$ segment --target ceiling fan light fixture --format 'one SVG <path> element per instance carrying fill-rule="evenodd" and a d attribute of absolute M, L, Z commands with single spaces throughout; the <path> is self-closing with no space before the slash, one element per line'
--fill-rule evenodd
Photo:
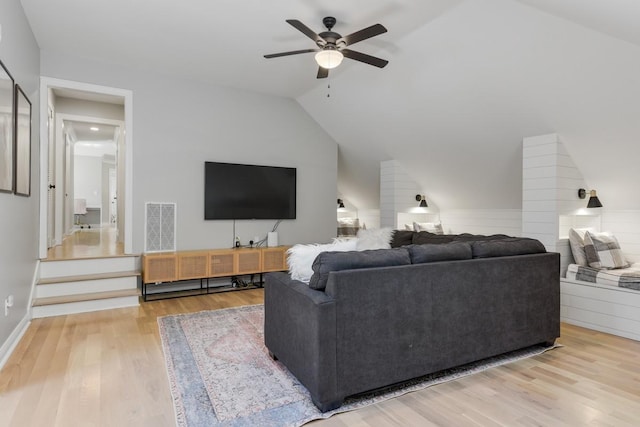
<path fill-rule="evenodd" d="M 344 57 L 340 51 L 333 49 L 325 49 L 320 51 L 315 55 L 315 59 L 318 65 L 323 68 L 328 69 L 332 69 L 340 65 Z"/>

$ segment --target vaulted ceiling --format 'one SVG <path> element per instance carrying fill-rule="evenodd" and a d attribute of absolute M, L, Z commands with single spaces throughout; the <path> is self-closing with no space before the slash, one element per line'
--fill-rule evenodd
<path fill-rule="evenodd" d="M 219 1 L 191 0 L 187 3 L 163 0 L 91 2 L 72 0 L 21 0 L 40 48 L 211 83 L 293 98 L 339 143 L 339 193 L 360 208 L 375 208 L 378 204 L 379 161 L 397 158 L 423 188 L 431 204 L 444 208 L 519 208 L 521 203 L 521 138 L 557 131 L 590 186 L 597 188 L 604 206 L 621 209 L 640 209 L 640 198 L 635 196 L 640 170 L 635 164 L 640 154 L 640 2 L 633 0 L 338 0 Z M 354 49 L 387 59 L 391 62 L 384 70 L 347 60 L 325 80 L 315 79 L 317 68 L 311 54 L 264 60 L 263 54 L 314 47 L 312 42 L 284 21 L 295 18 L 320 33 L 324 16 L 335 16 L 338 21 L 334 30 L 344 35 L 375 23 L 385 24 L 389 32 L 358 44 Z"/>

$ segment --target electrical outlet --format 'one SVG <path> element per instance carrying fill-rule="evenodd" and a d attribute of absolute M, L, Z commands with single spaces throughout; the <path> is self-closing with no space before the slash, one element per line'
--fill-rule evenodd
<path fill-rule="evenodd" d="M 5 316 L 8 316 L 8 312 L 10 307 L 12 307 L 14 303 L 14 299 L 13 295 L 9 295 L 5 300 L 5 305 L 4 303 L 5 309 Z"/>

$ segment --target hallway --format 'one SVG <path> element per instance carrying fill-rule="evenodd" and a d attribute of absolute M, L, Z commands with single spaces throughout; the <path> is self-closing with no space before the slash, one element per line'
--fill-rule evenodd
<path fill-rule="evenodd" d="M 65 237 L 61 245 L 50 248 L 47 252 L 47 260 L 64 260 L 82 258 L 92 258 L 105 257 L 124 256 L 124 250 L 122 242 L 117 242 L 117 229 L 112 226 L 104 226 L 99 228 L 83 229 L 76 230 L 70 235 Z"/>

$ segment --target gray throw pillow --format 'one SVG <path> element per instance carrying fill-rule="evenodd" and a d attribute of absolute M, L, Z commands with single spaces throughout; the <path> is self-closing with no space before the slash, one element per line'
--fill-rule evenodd
<path fill-rule="evenodd" d="M 471 245 L 466 242 L 449 242 L 451 243 L 437 244 L 412 245 L 408 247 L 412 264 L 416 264 L 442 261 L 472 259 L 472 252 Z"/>
<path fill-rule="evenodd" d="M 365 268 L 382 267 L 411 264 L 409 253 L 406 248 L 395 248 L 393 249 L 385 249 L 369 250 L 349 252 L 323 252 L 318 255 L 315 260 L 312 267 L 314 272 L 309 282 L 309 287 L 318 290 L 324 290 L 326 286 L 328 278 L 329 272 Z"/>
<path fill-rule="evenodd" d="M 395 230 L 392 235 L 391 243 L 391 247 L 394 248 L 408 245 L 412 244 L 413 236 L 414 232 L 405 230 Z"/>
<path fill-rule="evenodd" d="M 419 232 L 414 232 L 413 237 L 412 243 L 417 245 L 424 244 L 435 244 L 448 243 L 454 241 L 457 235 L 440 235 L 424 231 Z"/>
<path fill-rule="evenodd" d="M 472 248 L 473 258 L 483 258 L 541 253 L 545 253 L 546 249 L 542 243 L 536 239 L 511 237 L 513 238 L 505 238 L 497 240 L 476 241 L 472 243 Z"/>

